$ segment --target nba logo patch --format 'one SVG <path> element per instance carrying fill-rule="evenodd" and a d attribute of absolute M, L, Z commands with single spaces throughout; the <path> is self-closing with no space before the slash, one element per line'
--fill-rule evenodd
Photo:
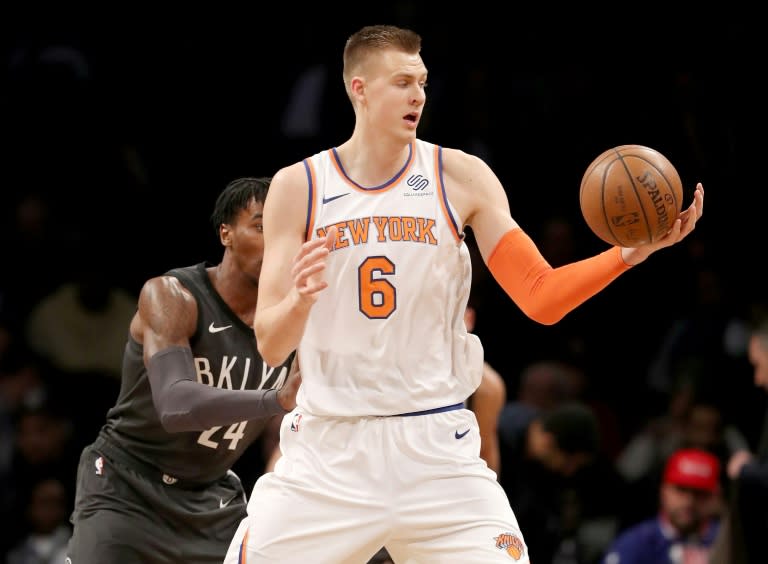
<path fill-rule="evenodd" d="M 100 476 L 103 475 L 103 471 L 104 465 L 103 457 L 100 456 L 95 460 L 94 465 L 96 469 L 95 473 Z"/>
<path fill-rule="evenodd" d="M 291 423 L 290 430 L 294 432 L 298 432 L 300 427 L 302 416 L 300 413 L 295 413 L 293 419 Z"/>

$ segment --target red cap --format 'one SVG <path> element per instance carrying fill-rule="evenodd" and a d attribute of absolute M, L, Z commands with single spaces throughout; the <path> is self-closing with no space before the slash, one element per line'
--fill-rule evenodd
<path fill-rule="evenodd" d="M 664 483 L 713 492 L 719 488 L 719 480 L 720 464 L 718 459 L 713 455 L 705 451 L 697 449 L 681 449 L 672 454 L 668 460 L 664 473 Z"/>

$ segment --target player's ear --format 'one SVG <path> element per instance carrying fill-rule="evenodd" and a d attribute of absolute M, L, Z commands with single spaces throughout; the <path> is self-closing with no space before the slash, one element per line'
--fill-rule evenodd
<path fill-rule="evenodd" d="M 227 247 L 231 245 L 232 231 L 231 226 L 227 224 L 221 224 L 219 228 L 220 241 L 223 246 Z"/>
<path fill-rule="evenodd" d="M 350 82 L 350 91 L 351 95 L 355 100 L 359 102 L 364 96 L 365 86 L 365 82 L 363 78 L 359 76 L 353 76 Z"/>

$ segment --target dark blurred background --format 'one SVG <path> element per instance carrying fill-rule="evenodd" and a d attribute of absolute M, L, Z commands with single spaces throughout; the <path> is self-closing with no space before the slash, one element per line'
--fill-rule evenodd
<path fill-rule="evenodd" d="M 554 12 L 554 7 L 526 14 L 514 7 L 478 2 L 460 9 L 394 2 L 385 7 L 331 5 L 318 8 L 282 5 L 240 13 L 204 8 L 171 15 L 125 5 L 110 14 L 49 8 L 7 14 L 0 22 L 0 198 L 2 257 L 0 272 L 0 338 L 4 383 L 24 372 L 24 400 L 3 399 L 8 406 L 31 404 L 29 389 L 48 392 L 47 410 L 70 425 L 68 451 L 75 461 L 81 447 L 93 439 L 115 394 L 121 352 L 109 348 L 125 338 L 128 317 L 143 281 L 176 266 L 220 258 L 221 248 L 208 220 L 216 195 L 233 177 L 271 175 L 280 167 L 343 142 L 351 133 L 354 117 L 341 80 L 341 56 L 346 38 L 364 24 L 391 23 L 411 27 L 423 36 L 422 56 L 430 72 L 427 105 L 419 137 L 480 155 L 493 167 L 508 192 L 512 213 L 554 266 L 607 248 L 585 226 L 578 206 L 578 187 L 586 166 L 603 150 L 621 144 L 644 144 L 661 151 L 675 164 L 686 189 L 686 206 L 698 181 L 706 188 L 706 215 L 685 243 L 654 256 L 553 327 L 537 326 L 522 315 L 477 264 L 478 332 L 484 342 L 487 360 L 503 375 L 514 400 L 522 371 L 533 362 L 553 359 L 569 363 L 581 373 L 579 395 L 604 413 L 607 455 L 617 460 L 627 442 L 656 416 L 665 415 L 676 392 L 687 385 L 716 398 L 724 420 L 755 442 L 766 399 L 753 385 L 745 354 L 746 328 L 766 302 L 763 279 L 765 185 L 758 166 L 765 158 L 764 38 L 753 13 L 684 13 L 674 17 L 639 5 L 623 15 Z M 20 410 L 5 408 L 3 469 L 13 468 Z M 42 308 L 48 298 L 72 286 L 91 289 L 92 308 L 65 296 Z M 71 309 L 100 311 L 98 323 L 63 327 L 56 320 L 88 318 Z M 21 487 L 9 478 L 3 486 L 17 513 Z"/>

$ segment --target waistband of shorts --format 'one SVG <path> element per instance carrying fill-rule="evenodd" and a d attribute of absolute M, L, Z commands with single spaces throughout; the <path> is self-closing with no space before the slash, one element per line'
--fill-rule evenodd
<path fill-rule="evenodd" d="M 182 489 L 203 489 L 218 481 L 219 479 L 205 482 L 180 479 L 164 472 L 160 469 L 151 465 L 136 457 L 107 437 L 101 433 L 91 445 L 94 449 L 105 456 L 112 461 L 117 462 L 139 473 L 143 476 L 149 479 L 163 484 L 167 486 L 171 486 Z"/>
<path fill-rule="evenodd" d="M 421 411 L 401 413 L 401 414 L 390 415 L 389 417 L 409 417 L 427 415 L 446 412 L 462 409 L 466 406 L 464 403 L 458 403 L 450 405 Z"/>

